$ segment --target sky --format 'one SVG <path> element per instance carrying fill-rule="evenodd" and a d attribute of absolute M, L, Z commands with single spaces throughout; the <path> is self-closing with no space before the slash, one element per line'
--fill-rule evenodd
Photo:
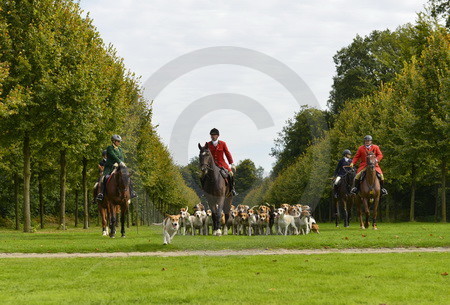
<path fill-rule="evenodd" d="M 374 30 L 396 29 L 399 25 L 415 22 L 418 12 L 423 11 L 426 0 L 347 0 L 272 0 L 258 1 L 240 0 L 216 1 L 194 0 L 184 1 L 150 0 L 80 0 L 81 8 L 89 14 L 105 42 L 113 45 L 129 70 L 140 76 L 146 98 L 153 99 L 153 121 L 162 140 L 168 146 L 175 161 L 182 166 L 198 153 L 197 143 L 203 144 L 209 140 L 209 130 L 214 127 L 220 130 L 220 139 L 226 142 L 236 162 L 248 158 L 264 168 L 267 174 L 276 160 L 269 155 L 276 138 L 288 119 L 293 117 L 303 104 L 325 110 L 331 88 L 335 67 L 332 57 L 341 48 L 350 44 L 356 35 L 367 35 Z"/>

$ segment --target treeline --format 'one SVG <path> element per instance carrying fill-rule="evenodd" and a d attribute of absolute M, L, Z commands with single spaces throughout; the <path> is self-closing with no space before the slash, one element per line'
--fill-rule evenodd
<path fill-rule="evenodd" d="M 375 31 L 365 37 L 357 36 L 350 45 L 338 51 L 335 56 L 336 70 L 329 102 L 329 112 L 303 107 L 288 124 L 275 142 L 273 154 L 277 159 L 272 176 L 264 181 L 261 186 L 251 190 L 244 201 L 251 205 L 266 202 L 273 204 L 291 203 L 311 204 L 320 218 L 331 219 L 331 177 L 343 150 L 350 149 L 354 154 L 366 134 L 372 135 L 375 143 L 380 146 L 385 157 L 380 164 L 385 174 L 387 187 L 390 193 L 382 202 L 383 218 L 390 220 L 430 220 L 446 222 L 448 210 L 446 204 L 449 152 L 450 60 L 450 30 L 442 26 L 434 19 L 424 14 L 420 14 L 416 23 L 402 26 L 395 31 Z"/>
<path fill-rule="evenodd" d="M 18 1 L 2 1 L 0 7 L 0 128 L 1 132 L 0 151 L 0 215 L 4 225 L 13 225 L 18 230 L 23 220 L 23 230 L 28 233 L 39 226 L 31 220 L 40 216 L 40 226 L 44 226 L 45 221 L 55 220 L 63 230 L 66 226 L 66 213 L 78 215 L 78 200 L 83 207 L 84 228 L 88 227 L 89 214 L 96 215 L 96 204 L 92 205 L 91 189 L 98 177 L 97 163 L 101 158 L 101 152 L 109 144 L 112 133 L 122 135 L 127 167 L 132 168 L 134 184 L 139 196 L 138 201 L 150 202 L 162 212 L 197 203 L 198 198 L 194 191 L 186 186 L 166 147 L 162 143 L 152 122 L 152 110 L 142 96 L 139 79 L 125 68 L 122 60 L 111 45 L 105 45 L 89 16 L 83 13 L 78 4 L 68 0 L 48 0 Z M 7 220 L 14 218 L 16 222 L 12 224 Z"/>

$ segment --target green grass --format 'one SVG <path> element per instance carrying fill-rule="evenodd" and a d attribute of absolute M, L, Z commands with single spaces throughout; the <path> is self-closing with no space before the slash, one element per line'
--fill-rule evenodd
<path fill-rule="evenodd" d="M 450 304 L 450 276 L 441 275 L 450 272 L 450 256 L 446 253 L 393 253 L 387 254 L 345 254 L 205 257 L 198 256 L 182 257 L 70 258 L 12 259 L 0 259 L 0 299 L 2 304 L 179 304 L 185 303 L 198 304 L 405 304 Z"/>
<path fill-rule="evenodd" d="M 0 252 L 6 253 L 17 252 L 28 252 L 45 253 L 64 252 L 71 253 L 75 252 L 162 251 L 205 250 L 240 249 L 274 249 L 278 248 L 295 249 L 333 248 L 424 247 L 450 247 L 450 224 L 422 223 L 379 223 L 379 231 L 359 229 L 354 223 L 350 228 L 336 228 L 331 224 L 320 224 L 321 235 L 311 234 L 304 236 L 223 236 L 219 237 L 207 236 L 186 236 L 176 235 L 171 245 L 162 246 L 162 228 L 157 226 L 147 227 L 139 227 L 139 235 L 134 227 L 127 230 L 127 237 L 123 239 L 119 237 L 112 239 L 108 237 L 101 236 L 101 229 L 97 227 L 87 230 L 71 228 L 66 231 L 51 229 L 26 234 L 21 232 L 10 230 L 0 230 Z"/>

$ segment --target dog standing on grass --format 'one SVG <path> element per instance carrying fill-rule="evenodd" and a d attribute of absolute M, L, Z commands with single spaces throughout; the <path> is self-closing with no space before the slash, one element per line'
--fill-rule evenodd
<path fill-rule="evenodd" d="M 176 234 L 179 228 L 179 223 L 180 215 L 170 215 L 166 214 L 166 217 L 163 222 L 163 231 L 164 245 L 170 244 L 173 238 Z"/>

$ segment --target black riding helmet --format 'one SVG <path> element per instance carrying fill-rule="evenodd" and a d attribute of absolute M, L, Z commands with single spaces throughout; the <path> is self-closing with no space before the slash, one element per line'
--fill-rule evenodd
<path fill-rule="evenodd" d="M 348 154 L 351 155 L 352 154 L 350 150 L 347 149 L 343 151 L 342 155 L 344 156 Z"/>
<path fill-rule="evenodd" d="M 371 135 L 367 135 L 364 137 L 364 141 L 372 141 L 372 136 Z"/>
<path fill-rule="evenodd" d="M 219 130 L 215 128 L 213 128 L 212 130 L 211 128 L 210 135 L 220 135 Z"/>

